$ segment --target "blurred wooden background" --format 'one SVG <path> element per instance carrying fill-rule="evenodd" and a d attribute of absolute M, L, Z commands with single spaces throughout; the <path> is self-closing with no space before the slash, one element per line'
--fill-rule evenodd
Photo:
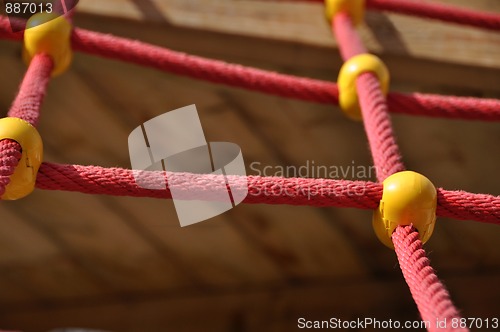
<path fill-rule="evenodd" d="M 371 231 L 371 212 L 346 209 L 252 205 L 243 205 L 211 220 L 181 230 L 171 201 L 37 191 L 25 200 L 0 203 L 0 327 L 28 331 L 46 331 L 58 327 L 83 327 L 114 331 L 294 331 L 298 318 L 315 319 L 371 317 L 380 319 L 413 320 L 419 316 L 397 265 L 395 254 L 380 244 Z M 54 162 L 129 167 L 127 135 L 141 123 L 159 114 L 193 103 L 197 106 L 208 141 L 231 141 L 241 146 L 249 174 L 252 161 L 271 166 L 300 166 L 310 162 L 327 166 L 372 165 L 362 125 L 347 120 L 337 107 L 294 101 L 188 79 L 124 63 L 78 54 L 69 72 L 51 83 L 40 126 L 47 160 Z M 335 81 L 341 62 L 320 4 L 248 0 L 81 0 L 75 19 L 76 26 L 138 39 L 189 53 L 297 75 Z M 500 98 L 500 36 L 496 33 L 387 13 L 369 12 L 361 30 L 366 44 L 386 61 L 392 73 L 392 89 Z M 427 175 L 437 186 L 500 195 L 498 143 L 500 139 L 500 124 L 444 120 L 402 116 L 392 117 L 407 167 Z M 473 222 L 441 219 L 427 247 L 431 260 L 465 317 L 499 317 L 500 309 L 500 228 Z M 20 59 L 21 44 L 0 40 L 0 110 L 6 114 L 26 67 Z M 498 0 L 450 1 L 446 2 L 500 13 Z"/>

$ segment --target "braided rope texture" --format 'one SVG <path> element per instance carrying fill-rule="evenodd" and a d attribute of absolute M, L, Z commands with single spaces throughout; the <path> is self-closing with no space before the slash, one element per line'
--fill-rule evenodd
<path fill-rule="evenodd" d="M 402 160 L 398 145 L 397 145 L 386 103 L 377 78 L 371 73 L 364 73 L 358 77 L 357 82 L 359 99 L 363 116 L 363 120 L 376 170 L 378 180 L 381 182 L 394 173 L 405 170 Z"/>
<path fill-rule="evenodd" d="M 48 86 L 50 82 L 53 65 L 52 59 L 48 55 L 40 54 L 33 57 L 19 89 L 19 91 L 9 111 L 8 116 L 20 118 L 28 122 L 35 127 L 38 125 L 40 114 L 41 106 L 45 97 Z"/>
<path fill-rule="evenodd" d="M 8 117 L 16 117 L 24 120 L 36 127 L 38 123 L 40 114 L 40 109 L 46 94 L 47 89 L 50 81 L 53 64 L 52 59 L 43 53 L 35 56 L 32 60 L 21 84 L 17 95 L 8 113 Z M 6 186 L 10 183 L 10 179 L 21 157 L 21 146 L 16 141 L 6 139 L 0 141 L 0 196 L 4 195 Z"/>
<path fill-rule="evenodd" d="M 338 91 L 336 83 L 281 74 L 194 56 L 137 41 L 78 28 L 74 28 L 72 39 L 73 49 L 112 59 L 126 61 L 155 68 L 163 71 L 217 83 L 300 100 L 329 104 L 338 104 Z M 500 100 L 413 93 L 409 94 L 390 92 L 387 99 L 390 112 L 421 116 L 450 118 L 486 121 L 500 121 Z M 13 33 L 10 27 L 10 22 L 6 17 L 0 16 L 0 38 L 16 40 L 22 40 L 24 33 Z M 22 21 L 11 19 L 18 30 L 23 25 Z"/>
<path fill-rule="evenodd" d="M 451 323 L 452 319 L 460 319 L 459 313 L 451 301 L 450 296 L 444 285 L 440 281 L 432 268 L 420 241 L 418 232 L 411 226 L 398 226 L 392 236 L 392 240 L 394 244 L 400 267 L 405 280 L 416 303 L 423 320 L 430 323 L 428 331 L 432 332 L 439 331 L 449 331 L 464 332 L 469 330 L 464 328 L 453 328 Z M 437 319 L 441 320 L 446 319 L 447 323 L 447 328 L 439 328 L 436 324 Z"/>
<path fill-rule="evenodd" d="M 428 327 L 428 331 L 434 331 L 439 327 L 435 326 L 436 318 L 459 318 L 458 312 L 451 300 L 447 291 L 439 281 L 426 256 L 416 230 L 411 227 L 399 227 L 393 237 L 399 262 L 407 283 L 423 320 L 432 324 Z M 375 74 L 366 72 L 358 76 L 356 83 L 359 101 L 363 117 L 363 122 L 370 146 L 371 152 L 377 172 L 377 178 L 381 182 L 387 177 L 404 169 L 398 146 L 396 142 L 386 102 L 381 87 Z M 368 53 L 347 12 L 341 12 L 336 15 L 332 22 L 332 27 L 337 38 L 340 51 L 345 60 L 362 53 Z M 458 331 L 450 326 L 449 330 Z"/>
<path fill-rule="evenodd" d="M 19 144 L 12 140 L 6 139 L 0 141 L 0 196 L 4 195 L 6 186 L 10 183 L 10 178 L 14 172 L 16 167 L 18 163 L 21 158 L 21 148 Z"/>
<path fill-rule="evenodd" d="M 203 196 L 207 185 L 216 181 L 221 181 L 215 175 L 180 173 L 168 173 L 160 175 L 156 172 L 140 172 L 141 183 L 148 183 L 152 185 L 160 178 L 166 179 L 167 187 L 163 190 L 146 189 L 138 186 L 135 177 L 137 171 L 119 168 L 105 168 L 97 166 L 65 165 L 45 162 L 41 166 L 37 179 L 37 188 L 47 190 L 57 190 L 105 195 L 159 198 L 171 198 L 170 186 L 174 185 L 185 190 L 186 194 L 185 199 L 194 199 L 203 197 L 209 200 L 217 199 L 216 196 Z M 227 175 L 236 190 L 243 191 L 246 185 L 249 193 L 243 203 L 260 204 L 276 204 L 299 205 L 322 207 L 342 207 L 368 209 L 377 209 L 382 195 L 382 185 L 378 183 L 359 181 L 305 178 L 262 177 L 256 176 L 242 177 Z M 460 220 L 473 220 L 500 225 L 500 196 L 468 193 L 461 191 L 450 191 L 438 188 L 438 202 L 437 215 L 444 217 L 448 217 Z M 226 191 L 222 191 L 221 195 L 225 199 Z"/>
<path fill-rule="evenodd" d="M 497 14 L 472 10 L 444 4 L 412 0 L 408 1 L 394 0 L 367 0 L 367 7 L 384 11 L 390 11 L 402 14 L 406 14 L 448 22 L 496 31 L 500 31 L 500 16 Z"/>
<path fill-rule="evenodd" d="M 405 170 L 395 138 L 388 110 L 386 101 L 377 78 L 373 73 L 364 73 L 359 76 L 356 81 L 357 90 L 363 118 L 363 122 L 369 143 L 377 174 L 377 178 L 381 182 L 390 175 Z M 348 14 L 342 12 L 336 15 L 332 23 L 332 30 L 338 42 L 340 53 L 345 61 L 357 55 L 368 52 L 363 43 L 359 35 L 354 27 Z"/>
<path fill-rule="evenodd" d="M 465 8 L 439 3 L 415 0 L 366 0 L 366 7 L 372 9 L 410 15 L 425 18 L 439 20 L 445 22 L 454 23 L 484 29 L 496 31 L 500 31 L 500 15 L 492 13 Z M 299 1 L 324 3 L 324 0 L 297 0 Z"/>

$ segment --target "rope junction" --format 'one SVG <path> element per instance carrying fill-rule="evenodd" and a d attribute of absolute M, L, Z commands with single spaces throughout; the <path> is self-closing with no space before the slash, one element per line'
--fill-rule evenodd
<path fill-rule="evenodd" d="M 254 204 L 281 204 L 323 207 L 349 207 L 377 210 L 384 192 L 383 181 L 395 174 L 405 170 L 392 128 L 389 112 L 424 116 L 487 121 L 500 121 L 500 100 L 423 94 L 383 93 L 378 77 L 371 71 L 360 73 L 355 82 L 362 118 L 376 169 L 379 183 L 360 181 L 249 176 L 244 178 L 233 175 L 232 183 L 248 187 L 249 194 L 244 202 Z M 70 39 L 73 50 L 151 67 L 170 73 L 289 98 L 328 104 L 338 104 L 341 91 L 336 83 L 277 73 L 190 55 L 128 39 L 73 27 Z M 43 162 L 36 178 L 36 187 L 40 189 L 73 191 L 89 194 L 162 198 L 171 198 L 170 188 L 186 189 L 186 199 L 199 199 L 216 200 L 221 198 L 211 192 L 211 197 L 203 197 L 203 189 L 210 185 L 218 175 L 209 175 L 163 172 L 163 176 L 169 180 L 167 190 L 150 190 L 137 185 L 132 170 L 94 166 L 66 165 Z M 392 234 L 392 241 L 404 276 L 423 319 L 431 322 L 444 319 L 460 318 L 458 310 L 454 306 L 447 291 L 430 265 L 415 227 L 411 224 L 400 224 Z M 413 1 L 389 0 L 366 0 L 367 8 L 408 14 L 493 30 L 500 30 L 500 16 L 447 6 Z M 36 127 L 40 114 L 40 110 L 55 64 L 53 58 L 45 52 L 40 52 L 31 59 L 17 96 L 7 116 L 19 118 Z M 500 196 L 453 191 L 437 188 L 435 215 L 457 219 L 500 224 Z M 327 0 L 327 4 L 338 6 L 339 10 L 332 15 L 332 30 L 337 39 L 342 57 L 345 61 L 367 52 L 357 31 L 346 4 L 358 1 Z M 17 141 L 7 138 L 0 141 L 0 197 L 14 184 L 10 181 L 22 157 L 22 147 Z M 23 40 L 25 22 L 0 16 L 0 39 Z M 449 327 L 449 331 L 468 331 Z M 435 331 L 436 327 L 431 325 L 428 331 Z M 144 172 L 143 180 L 148 178 L 148 172 Z M 193 198 L 193 192 L 201 194 Z"/>

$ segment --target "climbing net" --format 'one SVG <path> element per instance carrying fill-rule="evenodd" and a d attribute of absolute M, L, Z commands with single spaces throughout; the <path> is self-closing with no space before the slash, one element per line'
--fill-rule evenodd
<path fill-rule="evenodd" d="M 384 180 L 405 170 L 391 125 L 390 112 L 422 116 L 488 121 L 500 121 L 500 100 L 413 93 L 384 92 L 380 76 L 373 71 L 363 71 L 354 80 L 362 119 L 377 172 L 377 182 L 303 178 L 298 179 L 252 176 L 228 176 L 234 186 L 248 189 L 249 194 L 243 202 L 253 204 L 282 204 L 324 207 L 346 207 L 377 210 L 384 194 Z M 68 42 L 73 50 L 142 65 L 178 75 L 289 98 L 326 104 L 338 104 L 343 91 L 336 83 L 272 72 L 190 55 L 145 43 L 73 27 Z M 155 190 L 136 185 L 133 170 L 42 162 L 34 186 L 40 189 L 57 190 L 106 195 L 160 198 L 172 198 L 171 187 L 184 188 L 195 195 L 211 184 L 218 175 L 162 172 L 162 176 L 169 180 L 167 190 Z M 390 236 L 403 274 L 423 320 L 434 323 L 436 319 L 459 320 L 460 316 L 444 286 L 437 277 L 422 247 L 423 243 L 417 227 L 411 223 L 398 225 Z M 18 93 L 8 113 L 8 117 L 21 119 L 34 127 L 38 124 L 40 109 L 56 64 L 53 57 L 45 52 L 38 52 L 32 57 Z M 442 5 L 412 1 L 390 0 L 366 0 L 367 8 L 408 14 L 493 30 L 500 31 L 500 16 Z M 437 187 L 435 215 L 463 220 L 472 220 L 500 225 L 500 196 L 447 190 Z M 330 12 L 332 29 L 337 40 L 342 57 L 346 62 L 367 52 L 355 27 L 360 15 L 353 8 L 353 3 L 364 1 L 342 1 L 326 1 L 334 7 Z M 0 142 L 0 195 L 4 198 L 12 184 L 11 178 L 23 160 L 23 146 L 13 138 L 5 137 Z M 20 41 L 25 39 L 25 21 L 0 16 L 0 38 Z M 142 181 L 153 181 L 158 178 L 154 172 L 145 172 Z M 342 189 L 347 187 L 364 195 L 352 195 Z M 462 324 L 452 330 L 468 331 Z M 431 324 L 430 331 L 438 329 Z M 287 188 L 286 192 L 276 188 Z"/>

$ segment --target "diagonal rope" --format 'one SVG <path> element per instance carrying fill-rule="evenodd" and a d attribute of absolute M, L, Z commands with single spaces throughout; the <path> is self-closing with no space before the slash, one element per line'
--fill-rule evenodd
<path fill-rule="evenodd" d="M 386 102 L 377 78 L 373 73 L 364 73 L 358 77 L 356 82 L 360 105 L 363 116 L 363 122 L 370 146 L 371 151 L 377 173 L 377 178 L 381 182 L 390 175 L 405 169 L 402 162 L 398 146 L 397 146 Z M 367 52 L 356 30 L 353 25 L 349 16 L 345 13 L 339 13 L 334 18 L 332 24 L 332 28 L 338 43 L 341 54 L 345 61 L 354 56 Z"/>
<path fill-rule="evenodd" d="M 413 226 L 399 226 L 395 231 L 392 236 L 393 241 L 401 270 L 412 295 L 416 303 L 423 321 L 429 322 L 429 326 L 428 331 L 432 332 L 441 331 L 469 331 L 465 328 L 453 327 L 452 322 L 461 318 L 458 311 L 453 304 L 449 294 L 444 285 L 440 282 L 427 257 L 425 251 L 422 247 L 422 243 L 419 239 L 419 234 Z M 446 320 L 446 329 L 436 325 L 437 320 L 441 321 Z"/>
<path fill-rule="evenodd" d="M 43 54 L 34 57 L 31 62 L 20 86 L 19 91 L 8 113 L 8 117 L 18 117 L 28 122 L 35 127 L 38 123 L 41 105 L 44 99 L 50 80 L 53 64 L 51 58 Z M 15 141 L 8 139 L 0 140 L 0 196 L 4 195 L 6 186 L 10 183 L 10 178 L 14 171 L 21 157 L 21 146 Z"/>
<path fill-rule="evenodd" d="M 423 320 L 430 322 L 429 331 L 438 331 L 435 323 L 437 318 L 442 319 L 446 318 L 450 322 L 452 318 L 460 318 L 458 311 L 451 301 L 448 293 L 437 278 L 422 248 L 422 242 L 418 239 L 419 233 L 411 226 L 403 227 L 399 226 L 393 234 L 393 240 L 399 262 L 407 283 Z M 404 170 L 398 147 L 396 143 L 386 103 L 377 77 L 372 73 L 368 72 L 360 75 L 356 80 L 356 84 L 363 117 L 363 121 L 370 145 L 372 155 L 377 172 L 377 177 L 380 183 L 387 177 L 397 172 Z M 367 52 L 358 33 L 354 27 L 348 13 L 341 12 L 336 15 L 332 21 L 333 32 L 337 38 L 342 57 L 346 60 L 356 55 Z M 467 331 L 467 329 L 453 329 L 450 324 L 448 331 Z"/>

